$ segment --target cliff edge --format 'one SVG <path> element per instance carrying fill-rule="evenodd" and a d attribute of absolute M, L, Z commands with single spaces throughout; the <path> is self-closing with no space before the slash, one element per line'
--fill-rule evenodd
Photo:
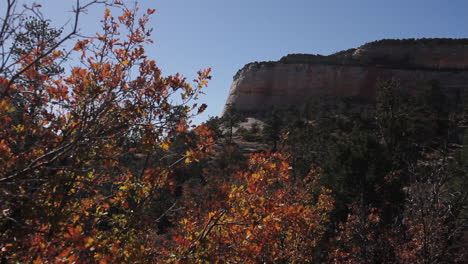
<path fill-rule="evenodd" d="M 269 110 L 274 106 L 281 105 L 300 104 L 317 95 L 327 94 L 359 97 L 371 101 L 375 99 L 377 81 L 381 79 L 397 78 L 404 89 L 411 90 L 426 87 L 436 80 L 442 88 L 456 90 L 468 89 L 468 39 L 407 39 L 401 40 L 389 39 L 371 42 L 358 47 L 326 56 L 306 54 L 291 54 L 273 62 L 256 62 L 247 64 L 235 75 L 225 107 L 231 106 L 243 113 L 254 115 Z"/>

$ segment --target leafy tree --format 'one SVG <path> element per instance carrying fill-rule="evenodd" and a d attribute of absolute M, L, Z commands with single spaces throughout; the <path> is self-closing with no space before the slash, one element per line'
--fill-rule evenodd
<path fill-rule="evenodd" d="M 396 255 L 401 263 L 409 262 L 416 263 L 465 263 L 467 255 L 459 239 L 464 235 L 464 231 L 468 226 L 467 218 L 461 214 L 466 210 L 467 203 L 466 190 L 453 192 L 447 186 L 450 179 L 454 176 L 442 161 L 437 158 L 426 160 L 424 165 L 420 167 L 415 176 L 417 179 L 406 188 L 407 198 L 405 205 L 405 210 L 402 215 L 403 219 L 399 230 L 404 230 L 406 235 L 398 237 L 396 248 Z"/>
<path fill-rule="evenodd" d="M 277 149 L 277 145 L 279 140 L 280 140 L 282 131 L 283 131 L 284 125 L 282 118 L 280 115 L 278 110 L 273 110 L 271 114 L 267 120 L 265 122 L 265 126 L 263 130 L 264 140 L 273 144 L 272 152 L 273 151 L 274 153 Z"/>
<path fill-rule="evenodd" d="M 262 132 L 265 139 L 273 144 L 273 153 L 254 154 L 247 158 L 233 142 L 233 129 L 243 117 L 230 106 L 222 118 L 209 120 L 206 125 L 192 126 L 189 118 L 204 111 L 206 105 L 197 106 L 194 101 L 210 79 L 210 69 L 198 72 L 198 78 L 190 85 L 182 75 L 163 76 L 157 64 L 145 55 L 145 47 L 151 43 L 148 21 L 154 10 L 150 9 L 141 14 L 116 0 L 109 8 L 121 11 L 119 16 L 112 15 L 110 9 L 105 10 L 101 32 L 91 39 L 78 39 L 73 50 L 81 59 L 67 72 L 60 65 L 67 56 L 60 46 L 77 33 L 78 18 L 85 8 L 101 1 L 76 2 L 74 30 L 64 35 L 39 16 L 27 18 L 26 12 L 15 12 L 16 1 L 7 1 L 6 15 L 0 24 L 0 210 L 0 250 L 3 263 L 202 263 L 210 262 L 247 263 L 309 263 L 325 261 L 324 256 L 332 263 L 462 263 L 464 257 L 459 238 L 466 230 L 466 167 L 466 115 L 459 106 L 446 107 L 450 98 L 437 83 L 417 96 L 405 93 L 396 80 L 382 81 L 376 106 L 364 105 L 353 98 L 318 98 L 318 102 L 273 112 Z M 229 131 L 229 145 L 214 141 L 220 134 L 220 123 Z M 278 151 L 277 142 L 285 134 L 285 148 L 290 154 Z M 35 13 L 39 6 L 34 5 L 27 10 Z M 312 161 L 318 165 L 308 174 Z M 183 100 L 171 100 L 175 94 Z"/>
<path fill-rule="evenodd" d="M 176 167 L 198 160 L 208 151 L 211 134 L 201 127 L 193 131 L 200 139 L 169 165 L 159 161 L 166 155 L 171 155 L 172 138 L 189 132 L 188 111 L 194 108 L 190 105 L 210 77 L 210 70 L 200 71 L 193 87 L 179 74 L 163 77 L 155 62 L 145 55 L 144 46 L 152 42 L 148 37 L 152 31 L 146 26 L 150 16 L 155 11 L 150 9 L 141 15 L 116 1 L 113 8 L 121 10 L 121 15 L 115 18 L 107 8 L 102 23 L 102 32 L 97 34 L 95 39 L 81 39 L 76 42 L 74 50 L 81 55 L 81 63 L 72 68 L 68 76 L 58 71 L 51 76 L 48 69 L 56 66 L 63 54 L 57 48 L 63 43 L 62 39 L 45 47 L 46 52 L 26 48 L 35 42 L 34 35 L 23 35 L 18 52 L 20 59 L 15 63 L 19 70 L 3 71 L 0 83 L 4 89 L 0 98 L 0 197 L 2 214 L 0 218 L 0 246 L 7 262 L 62 263 L 106 263 L 153 262 L 158 254 L 155 244 L 160 219 L 171 207 L 158 204 L 166 195 L 174 191 L 173 178 Z M 13 122 L 12 117 L 17 111 L 15 94 L 22 94 L 24 111 L 21 123 Z M 172 94 L 181 93 L 184 99 L 179 106 L 170 104 Z M 127 161 L 129 153 L 139 157 L 142 166 L 134 166 Z M 25 83 L 37 83 L 37 86 L 26 86 Z M 34 66 L 41 62 L 41 69 Z M 155 153 L 167 153 L 161 157 Z M 31 143 L 27 138 L 35 138 Z M 32 105 L 36 110 L 30 112 Z M 202 106 L 197 112 L 204 111 Z"/>
<path fill-rule="evenodd" d="M 221 123 L 225 127 L 223 128 L 228 129 L 229 143 L 232 143 L 233 137 L 233 130 L 239 123 L 244 121 L 246 119 L 245 118 L 235 107 L 231 105 L 227 105 L 222 117 L 220 119 Z"/>
<path fill-rule="evenodd" d="M 205 124 L 209 129 L 215 133 L 215 137 L 218 138 L 222 136 L 222 131 L 221 126 L 222 121 L 221 118 L 217 117 L 210 117 L 205 123 Z"/>
<path fill-rule="evenodd" d="M 412 145 L 408 140 L 407 130 L 411 125 L 409 116 L 409 105 L 407 99 L 409 98 L 400 87 L 397 80 L 391 79 L 393 80 L 382 81 L 380 84 L 376 109 L 376 116 L 380 134 L 395 164 L 405 164 L 408 160 L 401 155 L 405 153 L 404 148 Z"/>
<path fill-rule="evenodd" d="M 14 44 L 15 44 L 11 51 L 14 59 L 20 61 L 22 56 L 27 56 L 34 52 L 34 53 L 41 54 L 56 46 L 62 33 L 62 29 L 56 29 L 51 27 L 49 22 L 43 19 L 38 18 L 30 15 L 24 25 L 24 30 L 15 36 Z M 44 75 L 49 76 L 63 72 L 63 68 L 56 64 L 58 63 L 46 64 L 41 65 L 41 61 L 37 61 L 35 66 Z"/>
<path fill-rule="evenodd" d="M 369 208 L 365 205 L 354 204 L 346 222 L 340 225 L 337 235 L 333 240 L 334 250 L 328 251 L 331 263 L 466 263 L 466 254 L 462 238 L 467 226 L 467 219 L 463 213 L 466 209 L 466 191 L 454 191 L 449 186 L 450 180 L 457 176 L 448 169 L 443 157 L 436 155 L 431 155 L 423 159 L 414 173 L 412 183 L 405 187 L 406 197 L 403 211 L 392 225 L 385 224 L 381 216 L 385 211 L 374 208 Z"/>
<path fill-rule="evenodd" d="M 361 202 L 354 203 L 350 207 L 350 211 L 345 222 L 339 224 L 337 235 L 331 239 L 332 245 L 328 252 L 329 263 L 396 263 L 394 249 L 389 238 L 391 234 L 389 230 L 382 222 L 379 210 L 365 205 Z"/>
<path fill-rule="evenodd" d="M 318 245 L 324 234 L 329 212 L 333 209 L 333 200 L 328 189 L 322 188 L 318 193 L 314 191 L 317 187 L 317 182 L 319 174 L 317 170 L 312 170 L 308 176 L 299 178 L 293 176 L 290 172 L 290 166 L 285 155 L 267 153 L 252 155 L 249 161 L 249 168 L 238 173 L 232 180 L 230 184 L 224 184 L 221 190 L 224 193 L 210 203 L 195 204 L 191 201 L 189 207 L 194 209 L 180 221 L 180 233 L 175 236 L 177 253 L 169 260 L 176 263 L 194 263 L 219 262 L 234 263 L 238 262 L 253 263 L 313 263 L 317 258 Z"/>

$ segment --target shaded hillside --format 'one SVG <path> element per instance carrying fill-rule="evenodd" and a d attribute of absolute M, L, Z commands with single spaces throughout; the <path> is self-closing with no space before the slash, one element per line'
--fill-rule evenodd
<path fill-rule="evenodd" d="M 319 263 L 441 263 L 465 263 L 466 259 L 462 249 L 467 245 L 466 234 L 468 227 L 468 130 L 468 94 L 467 89 L 456 95 L 449 93 L 436 82 L 432 82 L 429 88 L 422 87 L 410 92 L 395 79 L 378 82 L 375 103 L 364 102 L 355 97 L 324 95 L 305 100 L 303 104 L 276 106 L 262 116 L 264 123 L 261 129 L 247 127 L 237 130 L 236 135 L 253 142 L 262 142 L 270 146 L 269 151 L 288 154 L 293 176 L 300 178 L 307 174 L 311 168 L 320 170 L 320 185 L 332 189 L 335 203 L 327 236 L 322 245 L 326 253 L 317 257 Z"/>

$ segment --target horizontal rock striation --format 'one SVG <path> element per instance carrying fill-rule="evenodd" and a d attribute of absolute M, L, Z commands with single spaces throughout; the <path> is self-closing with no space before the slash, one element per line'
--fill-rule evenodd
<path fill-rule="evenodd" d="M 406 39 L 404 40 L 384 40 L 368 43 L 356 49 L 350 49 L 327 56 L 303 54 L 294 54 L 286 56 L 275 62 L 258 62 L 246 64 L 235 76 L 225 107 L 229 105 L 242 112 L 253 115 L 269 110 L 274 106 L 281 105 L 300 104 L 317 95 L 327 94 L 359 97 L 363 99 L 373 101 L 376 94 L 376 87 L 379 80 L 394 78 L 398 79 L 402 87 L 410 91 L 430 86 L 436 80 L 443 89 L 457 90 L 468 89 L 468 39 Z"/>

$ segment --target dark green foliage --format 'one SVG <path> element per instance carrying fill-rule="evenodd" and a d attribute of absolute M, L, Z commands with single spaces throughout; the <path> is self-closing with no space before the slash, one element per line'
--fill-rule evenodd
<path fill-rule="evenodd" d="M 11 55 L 15 61 L 21 61 L 23 56 L 38 56 L 50 50 L 56 44 L 60 37 L 62 30 L 51 27 L 49 22 L 35 17 L 28 17 L 24 25 L 24 30 L 15 37 L 14 41 L 14 45 L 11 51 Z M 23 115 L 27 110 L 31 116 L 40 115 L 40 113 L 35 113 L 38 111 L 37 106 L 43 103 L 39 100 L 40 96 L 35 96 L 16 92 L 11 94 L 13 95 L 16 111 L 12 115 L 13 120 L 19 124 L 23 123 Z M 62 73 L 64 69 L 57 63 L 50 64 L 48 63 L 44 64 L 39 61 L 33 66 L 41 75 L 49 77 Z M 17 84 L 27 87 L 33 87 L 37 93 L 46 88 L 40 80 L 32 80 L 29 78 L 24 78 L 20 76 L 17 80 Z M 30 96 L 34 97 L 30 101 L 25 99 Z M 24 108 L 26 104 L 28 107 Z"/>
<path fill-rule="evenodd" d="M 259 124 L 255 123 L 246 131 L 247 132 L 243 135 L 244 140 L 252 142 L 257 142 L 261 140 L 261 133 L 262 131 Z"/>
<path fill-rule="evenodd" d="M 263 132 L 263 137 L 264 141 L 265 141 L 272 144 L 273 146 L 273 151 L 276 151 L 277 147 L 277 144 L 281 137 L 282 130 L 284 126 L 284 122 L 282 117 L 280 116 L 280 112 L 277 110 L 273 110 L 271 114 L 267 120 L 266 118 L 265 125 Z"/>
<path fill-rule="evenodd" d="M 12 55 L 19 59 L 24 55 L 27 55 L 33 52 L 37 54 L 41 54 L 47 52 L 51 48 L 56 45 L 57 41 L 60 40 L 60 36 L 62 33 L 62 29 L 56 29 L 51 27 L 49 21 L 40 19 L 36 17 L 29 17 L 24 26 L 24 31 L 17 35 L 15 39 L 15 45 L 12 51 Z M 51 76 L 63 72 L 63 68 L 56 64 L 44 67 L 38 64 L 39 68 L 44 75 Z"/>
<path fill-rule="evenodd" d="M 210 117 L 205 123 L 205 124 L 210 130 L 214 132 L 214 138 L 218 138 L 222 136 L 223 133 L 222 132 L 221 125 L 222 127 L 222 119 L 218 117 Z"/>
<path fill-rule="evenodd" d="M 364 46 L 368 46 L 373 47 L 371 46 L 392 45 L 412 45 L 417 43 L 424 44 L 442 45 L 443 44 L 458 44 L 462 45 L 464 44 L 468 44 L 468 39 L 466 38 L 455 39 L 451 38 L 410 38 L 406 39 L 384 39 L 371 42 L 365 44 Z"/>
<path fill-rule="evenodd" d="M 464 255 L 455 250 L 450 252 L 446 249 L 460 246 L 460 235 L 468 229 L 468 122 L 467 115 L 468 92 L 447 89 L 434 81 L 427 88 L 409 93 L 395 80 L 380 81 L 376 103 L 363 102 L 355 98 L 324 96 L 312 99 L 305 105 L 274 110 L 267 116 L 263 137 L 274 146 L 280 135 L 288 135 L 280 151 L 284 149 L 291 154 L 290 160 L 296 176 L 305 175 L 313 163 L 322 168 L 320 183 L 333 190 L 335 203 L 329 234 L 340 238 L 332 241 L 336 247 L 358 253 L 356 263 L 402 263 L 398 252 L 415 250 L 421 259 L 437 259 L 436 263 L 443 259 L 450 263 L 458 256 Z M 340 224 L 346 222 L 353 231 L 345 237 L 340 237 Z M 424 248 L 419 251 L 411 246 L 414 240 L 426 247 L 435 250 L 430 252 Z M 418 233 L 419 224 L 431 226 L 431 230 Z M 325 243 L 324 252 L 329 252 L 329 244 Z"/>
<path fill-rule="evenodd" d="M 434 81 L 429 88 L 409 93 L 395 80 L 380 81 L 376 103 L 363 102 L 355 98 L 349 98 L 326 95 L 314 98 L 304 105 L 272 110 L 265 120 L 266 125 L 262 132 L 264 141 L 270 144 L 276 151 L 277 142 L 283 135 L 287 135 L 285 143 L 286 150 L 291 154 L 291 162 L 297 175 L 304 175 L 310 168 L 311 163 L 323 168 L 321 182 L 335 191 L 336 201 L 335 217 L 344 220 L 348 212 L 347 206 L 358 201 L 367 206 L 378 208 L 382 213 L 382 220 L 388 224 L 397 219 L 402 212 L 405 199 L 404 187 L 413 182 L 414 170 L 427 155 L 451 157 L 457 156 L 459 161 L 451 167 L 461 176 L 451 179 L 459 186 L 464 176 L 462 164 L 468 164 L 466 142 L 462 144 L 463 134 L 463 107 L 459 92 L 447 90 Z M 455 151 L 451 146 L 464 144 L 463 150 Z"/>
<path fill-rule="evenodd" d="M 220 122 L 225 129 L 227 130 L 227 133 L 229 138 L 229 142 L 232 143 L 233 134 L 233 130 L 239 123 L 244 121 L 245 117 L 234 107 L 230 105 L 227 105 L 222 117 L 220 118 Z"/>
<path fill-rule="evenodd" d="M 414 157 L 409 157 L 410 154 L 414 154 L 414 152 L 410 150 L 415 142 L 411 140 L 416 131 L 414 131 L 417 126 L 411 115 L 420 112 L 413 109 L 410 95 L 400 88 L 398 81 L 394 80 L 389 80 L 380 82 L 376 108 L 376 119 L 378 127 L 378 132 L 393 162 L 395 167 L 405 166 L 405 163 L 414 159 Z"/>

